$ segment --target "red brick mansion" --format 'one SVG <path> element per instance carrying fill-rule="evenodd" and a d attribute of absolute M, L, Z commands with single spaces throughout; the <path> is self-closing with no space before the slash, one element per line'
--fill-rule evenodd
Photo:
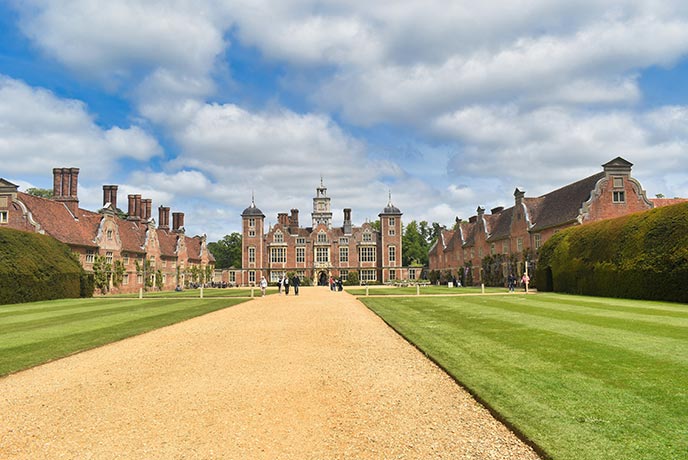
<path fill-rule="evenodd" d="M 31 195 L 17 190 L 18 186 L 0 178 L 0 226 L 49 235 L 69 246 L 78 257 L 85 270 L 91 272 L 98 257 L 102 257 L 110 267 L 121 267 L 121 284 L 109 286 L 116 292 L 138 292 L 144 285 L 144 277 L 149 285 L 170 289 L 213 273 L 215 259 L 207 249 L 205 236 L 186 237 L 184 227 L 184 213 L 172 212 L 172 226 L 170 226 L 170 207 L 158 207 L 158 225 L 151 216 L 152 199 L 142 199 L 140 195 L 128 195 L 128 213 L 117 208 L 117 185 L 103 185 L 103 208 L 96 212 L 80 208 L 78 196 L 78 168 L 54 168 L 53 173 L 53 196 L 49 199 Z"/>
<path fill-rule="evenodd" d="M 264 275 L 268 281 L 274 282 L 287 272 L 295 272 L 299 277 L 313 280 L 314 284 L 328 283 L 330 276 L 346 280 L 351 271 L 357 272 L 362 283 L 374 283 L 419 276 L 420 268 L 416 274 L 413 269 L 402 267 L 402 234 L 401 211 L 391 203 L 391 199 L 379 215 L 380 231 L 376 230 L 371 223 L 365 223 L 359 227 L 352 225 L 350 208 L 343 209 L 343 222 L 341 226 L 333 226 L 330 198 L 322 181 L 316 190 L 311 217 L 311 226 L 305 227 L 300 226 L 298 209 L 291 209 L 290 213 L 278 213 L 276 224 L 265 230 L 265 216 L 254 202 L 242 212 L 242 271 L 234 274 L 243 280 L 229 280 L 245 284 L 254 284 Z"/>
<path fill-rule="evenodd" d="M 616 217 L 674 203 L 683 199 L 648 199 L 639 182 L 631 176 L 632 164 L 620 156 L 601 166 L 603 171 L 538 197 L 526 197 L 525 192 L 516 188 L 514 194 L 514 205 L 508 208 L 496 207 L 488 213 L 481 207 L 477 207 L 477 214 L 464 221 L 458 218 L 452 230 L 442 230 L 437 242 L 429 249 L 429 269 L 447 272 L 469 284 L 479 284 L 486 279 L 483 261 L 490 256 L 491 263 L 499 263 L 498 274 L 504 280 L 512 270 L 519 277 L 525 268 L 524 260 L 535 261 L 540 247 L 556 232 L 565 228 Z"/>

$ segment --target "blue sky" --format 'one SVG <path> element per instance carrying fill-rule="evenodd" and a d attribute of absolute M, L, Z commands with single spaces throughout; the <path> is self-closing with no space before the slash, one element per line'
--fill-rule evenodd
<path fill-rule="evenodd" d="M 0 1 L 0 176 L 25 187 L 52 187 L 52 167 L 80 167 L 80 206 L 94 210 L 102 206 L 102 184 L 119 184 L 119 205 L 125 207 L 128 193 L 138 193 L 184 214 L 187 232 L 217 239 L 240 228 L 240 214 L 255 194 L 256 204 L 273 224 L 277 213 L 299 207 L 302 225 L 309 223 L 313 195 L 322 175 L 332 201 L 335 225 L 341 224 L 343 207 L 351 207 L 355 224 L 375 219 L 392 193 L 392 202 L 404 212 L 404 218 L 452 224 L 456 216 L 467 218 L 479 207 L 511 206 L 515 186 L 534 197 L 600 171 L 602 164 L 620 155 L 634 164 L 633 173 L 650 196 L 688 196 L 688 84 L 688 5 L 679 1 L 484 1 L 480 2 L 425 0 L 324 2 L 307 0 L 21 1 Z"/>

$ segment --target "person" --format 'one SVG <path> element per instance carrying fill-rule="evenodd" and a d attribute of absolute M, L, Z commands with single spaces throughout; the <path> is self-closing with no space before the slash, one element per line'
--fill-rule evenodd
<path fill-rule="evenodd" d="M 530 280 L 529 276 L 525 273 L 524 273 L 521 280 L 522 283 L 524 288 L 524 292 L 527 292 L 528 290 L 528 284 Z"/>
<path fill-rule="evenodd" d="M 285 275 L 283 279 L 283 283 L 285 292 L 285 296 L 289 294 L 289 278 Z"/>
<path fill-rule="evenodd" d="M 338 278 L 337 281 L 337 289 L 340 293 L 343 289 L 343 284 L 341 278 Z"/>
<path fill-rule="evenodd" d="M 508 288 L 509 292 L 514 292 L 516 283 L 516 278 L 513 273 L 510 273 L 507 280 Z"/>
<path fill-rule="evenodd" d="M 299 294 L 300 279 L 299 279 L 298 275 L 294 275 L 293 280 L 292 278 L 292 283 L 294 290 L 294 295 L 298 296 Z"/>
<path fill-rule="evenodd" d="M 282 291 L 283 277 L 280 275 L 277 282 L 278 288 L 278 294 L 281 295 Z"/>
<path fill-rule="evenodd" d="M 260 282 L 260 286 L 262 297 L 264 297 L 266 293 L 267 283 L 268 285 L 266 278 L 263 276 L 262 275 Z"/>

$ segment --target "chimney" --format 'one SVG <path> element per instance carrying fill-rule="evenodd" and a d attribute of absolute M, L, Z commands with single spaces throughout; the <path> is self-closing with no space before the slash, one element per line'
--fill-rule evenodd
<path fill-rule="evenodd" d="M 114 208 L 117 208 L 117 195 L 118 185 L 103 185 L 103 205 L 104 207 L 107 203 L 111 203 Z"/>
<path fill-rule="evenodd" d="M 172 231 L 177 232 L 181 232 L 183 231 L 184 221 L 184 213 L 180 212 L 174 212 L 173 214 L 172 212 L 173 222 L 173 226 Z"/>
<path fill-rule="evenodd" d="M 348 235 L 352 233 L 351 214 L 351 209 L 346 207 L 343 211 L 344 215 L 343 228 L 343 232 Z"/>
<path fill-rule="evenodd" d="M 291 209 L 291 214 L 290 219 L 289 226 L 295 229 L 299 227 L 299 210 L 297 209 Z"/>
<path fill-rule="evenodd" d="M 134 195 L 135 201 L 134 215 L 140 220 L 142 216 L 141 195 L 140 194 L 136 194 Z"/>
<path fill-rule="evenodd" d="M 284 227 L 288 227 L 288 214 L 286 213 L 278 213 L 278 223 Z"/>
<path fill-rule="evenodd" d="M 485 211 L 485 209 L 479 206 L 478 207 L 476 211 L 477 211 L 477 215 L 478 217 L 482 217 L 484 215 Z"/>
<path fill-rule="evenodd" d="M 158 210 L 159 210 L 159 222 L 158 228 L 164 230 L 169 230 L 169 220 L 170 208 L 168 207 L 160 206 Z"/>
<path fill-rule="evenodd" d="M 139 216 L 138 216 L 136 204 L 136 199 L 137 195 L 131 194 L 129 195 L 128 196 L 128 220 L 140 220 Z"/>
<path fill-rule="evenodd" d="M 518 206 L 521 204 L 523 199 L 525 195 L 525 191 L 521 191 L 519 188 L 516 188 L 514 194 L 515 201 L 515 205 Z"/>
<path fill-rule="evenodd" d="M 53 168 L 53 198 L 57 201 L 63 202 L 70 210 L 75 217 L 77 215 L 78 207 L 78 180 L 79 168 Z"/>
<path fill-rule="evenodd" d="M 151 219 L 152 206 L 152 199 L 142 199 L 141 202 L 141 219 L 145 221 L 147 221 Z"/>
<path fill-rule="evenodd" d="M 491 209 L 491 214 L 495 215 L 496 214 L 501 213 L 504 209 L 504 207 L 503 206 L 499 206 Z"/>

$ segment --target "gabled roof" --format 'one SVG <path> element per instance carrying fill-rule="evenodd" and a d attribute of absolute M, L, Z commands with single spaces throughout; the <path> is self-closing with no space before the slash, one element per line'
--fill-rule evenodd
<path fill-rule="evenodd" d="M 496 241 L 509 238 L 511 233 L 511 225 L 513 216 L 514 206 L 506 209 L 493 216 L 492 221 L 491 219 L 490 235 L 487 241 Z"/>
<path fill-rule="evenodd" d="M 540 197 L 536 207 L 528 210 L 533 228 L 530 230 L 537 231 L 575 221 L 580 214 L 580 210 L 583 204 L 588 201 L 598 181 L 605 177 L 605 172 L 601 172 L 556 190 Z"/>
<path fill-rule="evenodd" d="M 38 197 L 22 192 L 17 192 L 18 197 L 32 214 L 35 221 L 40 223 L 41 228 L 44 232 L 62 242 L 72 245 L 91 247 L 97 247 L 95 240 L 102 217 L 100 214 L 79 208 L 75 217 L 64 203 Z"/>

